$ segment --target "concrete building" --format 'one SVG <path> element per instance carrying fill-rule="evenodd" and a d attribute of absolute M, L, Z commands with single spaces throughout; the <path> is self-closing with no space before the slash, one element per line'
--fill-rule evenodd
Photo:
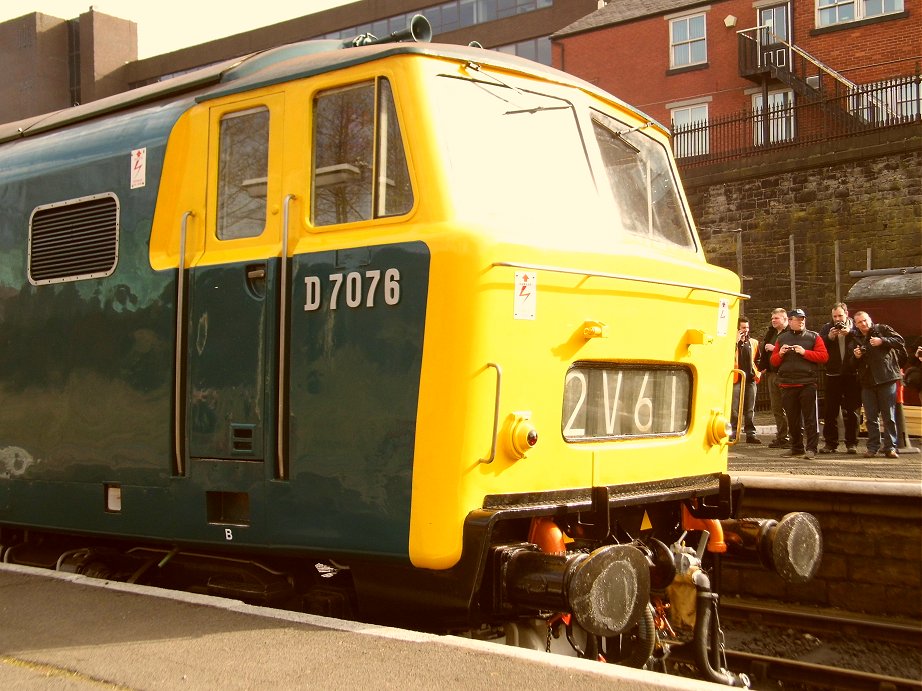
<path fill-rule="evenodd" d="M 137 28 L 136 23 L 106 15 L 91 9 L 74 19 L 66 20 L 39 13 L 32 13 L 0 24 L 0 63 L 3 67 L 3 79 L 0 83 L 0 122 L 7 122 L 68 107 L 124 91 L 125 64 L 137 59 Z"/>
<path fill-rule="evenodd" d="M 359 0 L 335 8 L 168 53 L 138 61 L 136 24 L 91 10 L 74 19 L 66 20 L 35 13 L 0 24 L 0 62 L 4 67 L 4 79 L 0 84 L 0 122 L 8 122 L 93 100 L 193 70 L 198 67 L 288 43 L 314 38 L 350 38 L 366 32 L 381 37 L 405 29 L 411 16 L 422 13 L 430 21 L 435 41 L 465 44 L 475 40 L 486 47 L 513 53 L 550 65 L 550 34 L 597 10 L 601 0 Z"/>

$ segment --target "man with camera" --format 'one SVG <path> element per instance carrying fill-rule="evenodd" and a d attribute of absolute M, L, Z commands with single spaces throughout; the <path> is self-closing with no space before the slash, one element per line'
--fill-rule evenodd
<path fill-rule="evenodd" d="M 881 449 L 887 458 L 898 459 L 895 413 L 897 383 L 901 378 L 898 349 L 905 351 L 904 341 L 901 335 L 886 324 L 874 324 L 870 316 L 864 311 L 857 311 L 854 316 L 855 329 L 848 341 L 850 357 L 845 366 L 856 372 L 862 388 L 862 402 L 864 407 L 868 437 L 866 457 L 874 457 Z M 882 430 L 878 417 L 883 423 Z"/>
<path fill-rule="evenodd" d="M 785 455 L 792 456 L 802 455 L 806 459 L 814 459 L 817 452 L 819 440 L 817 406 L 817 385 L 819 365 L 829 360 L 823 340 L 818 333 L 806 329 L 806 314 L 802 309 L 796 308 L 788 312 L 789 328 L 778 337 L 775 348 L 772 352 L 771 362 L 777 369 L 783 404 L 788 421 L 791 440 L 791 450 Z M 799 419 L 803 421 L 803 431 L 796 423 Z"/>
<path fill-rule="evenodd" d="M 846 340 L 854 325 L 848 314 L 847 304 L 839 302 L 833 305 L 831 313 L 832 320 L 821 328 L 819 332 L 829 355 L 825 370 L 825 411 L 823 427 L 824 446 L 820 449 L 820 453 L 835 453 L 839 442 L 838 429 L 838 416 L 841 408 L 844 428 L 844 440 L 847 453 L 857 455 L 857 443 L 859 420 L 859 408 L 861 404 L 861 386 L 855 373 L 844 368 L 848 353 Z"/>
<path fill-rule="evenodd" d="M 762 373 L 762 386 L 768 387 L 771 409 L 776 425 L 776 437 L 769 443 L 769 448 L 785 448 L 789 446 L 788 422 L 784 410 L 781 397 L 781 391 L 777 382 L 777 371 L 771 364 L 771 356 L 776 346 L 776 342 L 781 333 L 787 330 L 788 326 L 787 310 L 783 308 L 774 308 L 771 313 L 771 323 L 762 339 L 758 365 Z"/>
<path fill-rule="evenodd" d="M 761 374 L 756 361 L 756 357 L 758 350 L 758 341 L 750 336 L 750 328 L 749 319 L 741 315 L 738 320 L 738 338 L 736 349 L 734 368 L 742 370 L 745 375 L 745 389 L 743 389 L 742 378 L 737 372 L 734 376 L 733 395 L 731 414 L 732 439 L 736 439 L 739 433 L 738 420 L 740 398 L 742 394 L 744 416 L 743 425 L 746 437 L 746 442 L 752 444 L 761 444 L 761 440 L 756 435 L 756 430 L 754 420 L 754 410 L 758 384 Z"/>

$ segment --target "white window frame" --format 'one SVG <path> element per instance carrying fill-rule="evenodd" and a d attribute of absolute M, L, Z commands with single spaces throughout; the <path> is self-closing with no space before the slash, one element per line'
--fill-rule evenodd
<path fill-rule="evenodd" d="M 707 53 L 707 11 L 668 17 L 669 22 L 669 57 L 671 69 L 678 69 L 707 63 L 708 58 Z M 698 18 L 702 19 L 703 31 L 701 36 L 692 37 L 688 30 L 690 22 Z M 701 43 L 704 47 L 704 54 L 702 59 L 692 61 L 693 44 Z M 677 48 L 687 48 L 689 62 L 678 64 L 676 60 L 676 52 Z M 686 38 L 681 40 L 675 39 L 676 27 L 682 23 L 686 24 Z"/>
<path fill-rule="evenodd" d="M 919 88 L 918 82 L 904 82 L 900 80 L 886 80 L 861 87 L 859 93 L 854 93 L 848 97 L 848 108 L 850 113 L 864 122 L 886 125 L 918 118 Z"/>
<path fill-rule="evenodd" d="M 793 141 L 796 136 L 794 90 L 787 89 L 769 92 L 769 108 L 781 108 L 771 113 L 768 143 L 762 141 L 762 119 L 764 115 L 753 118 L 753 142 L 755 146 L 762 146 L 766 144 L 774 144 Z M 754 113 L 761 108 L 762 92 L 752 93 L 752 106 Z M 772 103 L 780 97 L 785 103 L 780 104 Z"/>
<path fill-rule="evenodd" d="M 688 133 L 674 134 L 673 145 L 674 154 L 677 159 L 687 157 L 705 155 L 709 154 L 709 127 L 697 132 L 694 137 L 690 137 Z M 670 111 L 671 122 L 674 130 L 676 124 L 685 125 L 692 123 L 709 122 L 708 102 L 686 102 L 679 104 L 666 104 Z"/>
<path fill-rule="evenodd" d="M 905 8 L 905 0 L 827 0 L 816 0 L 816 26 L 820 28 L 840 25 L 876 17 L 903 12 Z M 881 11 L 872 13 L 868 9 L 868 5 L 872 2 L 880 2 Z M 842 10 L 847 8 L 851 10 L 850 17 L 841 18 Z M 835 16 L 833 21 L 824 21 L 825 17 L 831 14 Z"/>

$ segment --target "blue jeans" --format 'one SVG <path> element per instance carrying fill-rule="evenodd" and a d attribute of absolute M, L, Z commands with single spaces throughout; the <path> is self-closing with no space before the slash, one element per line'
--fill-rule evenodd
<path fill-rule="evenodd" d="M 865 412 L 868 435 L 867 450 L 873 452 L 880 450 L 882 445 L 884 452 L 897 448 L 897 433 L 895 419 L 896 381 L 877 385 L 872 387 L 862 387 L 862 401 Z M 881 430 L 878 417 L 883 420 L 883 430 Z"/>
<path fill-rule="evenodd" d="M 746 390 L 744 396 L 743 406 L 744 422 L 743 428 L 746 436 L 751 437 L 756 435 L 756 430 L 754 422 L 754 408 L 756 399 L 757 385 L 753 377 L 748 377 L 746 383 Z M 741 383 L 739 381 L 733 384 L 733 393 L 731 415 L 731 423 L 734 438 L 738 436 L 738 417 Z"/>

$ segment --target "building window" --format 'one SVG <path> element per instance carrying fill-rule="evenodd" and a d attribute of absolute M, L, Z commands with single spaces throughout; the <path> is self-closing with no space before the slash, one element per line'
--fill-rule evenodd
<path fill-rule="evenodd" d="M 553 6 L 553 0 L 452 0 L 410 12 L 389 17 L 378 21 L 373 24 L 365 24 L 343 29 L 321 36 L 321 38 L 349 39 L 364 33 L 371 33 L 380 38 L 405 29 L 410 19 L 417 14 L 422 14 L 429 20 L 434 35 L 547 8 Z"/>
<path fill-rule="evenodd" d="M 497 47 L 495 50 L 525 58 L 546 65 L 551 65 L 551 46 L 549 37 L 543 37 L 524 41 L 513 44 Z"/>
<path fill-rule="evenodd" d="M 794 100 L 792 90 L 769 93 L 767 107 L 763 103 L 763 98 L 761 93 L 753 95 L 753 108 L 755 116 L 753 120 L 753 137 L 755 146 L 760 146 L 766 143 L 774 144 L 792 141 L 795 136 Z"/>
<path fill-rule="evenodd" d="M 817 0 L 817 26 L 825 27 L 904 11 L 904 0 Z"/>
<path fill-rule="evenodd" d="M 918 120 L 920 110 L 920 82 L 914 78 L 900 78 L 857 87 L 848 98 L 849 112 L 864 122 L 885 126 Z"/>
<path fill-rule="evenodd" d="M 671 109 L 671 114 L 673 134 L 673 145 L 675 157 L 679 158 L 703 155 L 709 154 L 708 104 L 698 104 L 689 106 Z"/>
<path fill-rule="evenodd" d="M 670 42 L 671 68 L 676 68 L 705 63 L 707 59 L 706 30 L 705 13 L 670 20 Z"/>

